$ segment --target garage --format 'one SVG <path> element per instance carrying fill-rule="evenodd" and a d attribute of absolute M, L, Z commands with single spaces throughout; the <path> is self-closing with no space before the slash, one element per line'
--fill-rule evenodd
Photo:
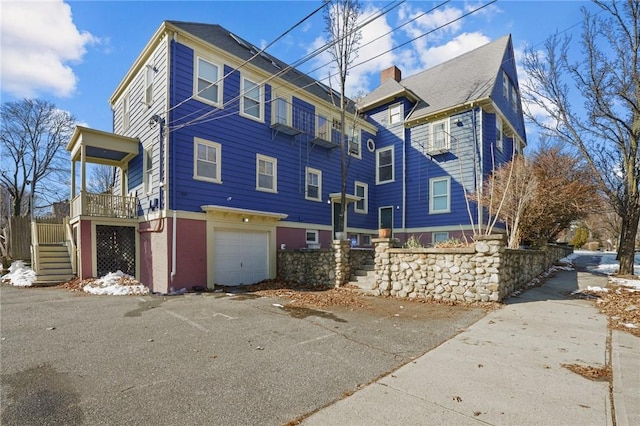
<path fill-rule="evenodd" d="M 214 279 L 216 284 L 225 285 L 250 285 L 269 278 L 269 233 L 261 231 L 220 230 L 216 229 L 214 233 Z"/>

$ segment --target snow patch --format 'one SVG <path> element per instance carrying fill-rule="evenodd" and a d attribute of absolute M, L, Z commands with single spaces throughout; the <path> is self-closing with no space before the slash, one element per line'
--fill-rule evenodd
<path fill-rule="evenodd" d="M 11 266 L 8 268 L 9 272 L 1 277 L 2 282 L 8 281 L 10 285 L 24 287 L 32 286 L 36 279 L 36 273 L 30 268 L 25 265 L 23 261 L 19 260 L 13 262 Z"/>
<path fill-rule="evenodd" d="M 145 295 L 149 293 L 149 289 L 135 280 L 135 278 L 119 270 L 114 273 L 109 273 L 103 277 L 84 286 L 83 290 L 88 293 L 96 295 Z"/>

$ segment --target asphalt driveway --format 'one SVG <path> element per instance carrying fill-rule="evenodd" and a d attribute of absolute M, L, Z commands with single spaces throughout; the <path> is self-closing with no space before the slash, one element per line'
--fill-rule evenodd
<path fill-rule="evenodd" d="M 405 302 L 378 298 L 370 309 L 339 307 L 321 310 L 286 307 L 288 301 L 248 294 L 203 293 L 178 296 L 92 296 L 51 288 L 19 288 L 3 285 L 0 289 L 1 421 L 3 425 L 98 424 L 194 424 L 250 424 L 273 425 L 283 424 L 334 402 L 407 363 L 455 335 L 485 315 L 482 309 Z"/>

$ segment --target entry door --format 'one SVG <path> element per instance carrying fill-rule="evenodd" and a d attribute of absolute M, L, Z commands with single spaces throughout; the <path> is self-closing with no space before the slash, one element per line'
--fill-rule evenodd
<path fill-rule="evenodd" d="M 393 206 L 389 207 L 381 207 L 379 210 L 379 229 L 393 229 Z"/>
<path fill-rule="evenodd" d="M 214 233 L 214 248 L 215 252 L 214 267 L 214 278 L 216 284 L 227 285 L 250 285 L 269 278 L 269 232 L 264 232 L 217 230 Z"/>
<path fill-rule="evenodd" d="M 341 203 L 339 202 L 334 202 L 332 203 L 333 207 L 333 230 L 334 234 L 339 231 L 338 226 L 339 228 L 339 222 Z M 346 220 L 345 222 L 345 231 L 346 229 Z M 346 216 L 346 211 L 345 214 Z"/>

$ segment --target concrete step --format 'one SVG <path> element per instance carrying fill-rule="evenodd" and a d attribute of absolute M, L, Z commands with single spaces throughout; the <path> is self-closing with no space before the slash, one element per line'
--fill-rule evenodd
<path fill-rule="evenodd" d="M 362 269 L 354 271 L 353 276 L 364 277 L 368 277 L 373 276 L 374 278 L 376 274 L 375 271 L 371 270 L 360 270 Z"/>
<path fill-rule="evenodd" d="M 72 274 L 38 274 L 36 276 L 36 280 L 33 284 L 40 285 L 54 285 L 61 284 L 68 281 L 76 277 Z"/>
<path fill-rule="evenodd" d="M 370 290 L 375 288 L 376 286 L 376 282 L 375 278 L 371 279 L 361 279 L 364 277 L 356 277 L 356 279 L 352 279 L 352 280 L 348 282 L 355 287 L 362 289 Z"/>

